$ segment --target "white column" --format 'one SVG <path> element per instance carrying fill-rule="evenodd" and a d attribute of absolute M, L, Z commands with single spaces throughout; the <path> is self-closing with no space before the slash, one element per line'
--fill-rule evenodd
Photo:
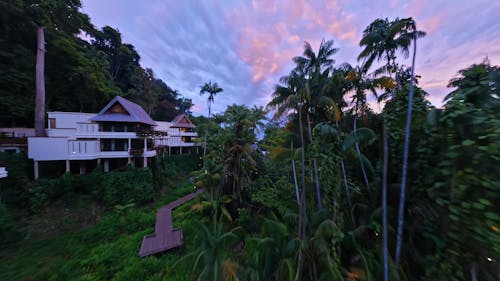
<path fill-rule="evenodd" d="M 170 157 L 171 153 L 171 146 L 168 146 L 168 154 Z"/>
<path fill-rule="evenodd" d="M 182 146 L 178 147 L 180 148 L 180 155 L 182 155 Z"/>
<path fill-rule="evenodd" d="M 129 137 L 128 142 L 128 151 L 130 151 L 131 147 L 131 140 Z"/>
<path fill-rule="evenodd" d="M 144 138 L 144 154 L 147 150 L 147 138 Z"/>
<path fill-rule="evenodd" d="M 128 164 L 131 164 L 132 162 L 130 155 L 128 158 Z"/>
<path fill-rule="evenodd" d="M 39 178 L 39 165 L 38 161 L 34 161 L 34 178 L 35 180 Z"/>
<path fill-rule="evenodd" d="M 109 172 L 109 161 L 110 160 L 106 159 L 104 161 L 104 172 Z"/>
<path fill-rule="evenodd" d="M 82 175 L 86 174 L 86 162 L 84 161 L 80 161 L 80 175 Z"/>
<path fill-rule="evenodd" d="M 70 172 L 70 160 L 66 160 L 66 172 Z"/>
<path fill-rule="evenodd" d="M 147 157 L 143 157 L 143 167 L 147 167 Z"/>

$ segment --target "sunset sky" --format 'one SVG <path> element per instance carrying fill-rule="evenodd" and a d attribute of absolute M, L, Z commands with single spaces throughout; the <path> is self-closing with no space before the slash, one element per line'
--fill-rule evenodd
<path fill-rule="evenodd" d="M 439 107 L 447 90 L 446 84 L 460 69 L 481 61 L 486 57 L 495 65 L 500 65 L 500 1 L 430 0 L 404 1 L 400 0 L 372 1 L 366 0 L 322 1 L 282 0 L 229 1 L 129 0 L 83 0 L 83 11 L 89 15 L 94 25 L 99 28 L 108 25 L 118 29 L 122 35 L 124 42 L 133 44 L 141 56 L 141 64 L 154 70 L 156 75 L 184 96 L 192 99 L 195 105 L 192 110 L 196 114 L 206 114 L 206 97 L 199 97 L 200 85 L 207 81 L 217 82 L 225 91 L 216 96 L 212 111 L 217 112 L 223 111 L 228 104 L 266 105 L 279 78 L 289 73 L 293 66 L 291 59 L 302 53 L 304 40 L 310 42 L 316 51 L 323 37 L 326 41 L 333 38 L 335 47 L 341 49 L 334 57 L 337 65 L 347 62 L 355 65 L 357 56 L 361 50 L 358 43 L 366 26 L 377 18 L 414 17 L 419 29 L 427 32 L 427 36 L 418 42 L 416 72 L 421 75 L 420 84 L 429 94 L 430 102 Z M 400 56 L 400 63 L 410 65 L 411 61 Z"/>

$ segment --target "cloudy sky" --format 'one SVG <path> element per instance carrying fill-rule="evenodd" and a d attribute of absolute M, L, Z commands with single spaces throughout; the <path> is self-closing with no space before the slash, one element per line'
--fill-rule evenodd
<path fill-rule="evenodd" d="M 193 110 L 195 114 L 206 114 L 206 97 L 199 97 L 200 84 L 210 81 L 217 82 L 225 91 L 216 96 L 213 112 L 221 112 L 228 104 L 265 105 L 269 101 L 274 86 L 280 77 L 288 73 L 292 67 L 291 59 L 302 53 L 304 40 L 310 42 L 316 51 L 322 38 L 335 40 L 334 46 L 341 50 L 334 56 L 337 65 L 344 62 L 356 64 L 356 58 L 361 50 L 358 44 L 365 27 L 376 18 L 414 17 L 419 29 L 427 32 L 427 36 L 418 42 L 416 73 L 421 74 L 420 84 L 429 93 L 431 102 L 439 107 L 447 90 L 446 83 L 460 69 L 488 58 L 492 64 L 500 65 L 500 1 L 482 0 L 416 0 L 412 1 L 398 0 L 332 0 L 328 1 L 274 0 L 235 1 L 225 0 L 83 0 L 83 11 L 88 14 L 96 27 L 111 26 L 121 31 L 124 42 L 133 44 L 141 56 L 141 64 L 154 70 L 156 75 L 184 96 L 193 99 L 195 106 Z M 402 64 L 411 65 L 410 59 L 401 60 Z"/>

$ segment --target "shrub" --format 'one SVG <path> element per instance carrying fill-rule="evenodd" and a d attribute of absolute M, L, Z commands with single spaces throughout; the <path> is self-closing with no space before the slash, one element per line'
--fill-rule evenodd
<path fill-rule="evenodd" d="M 0 204 L 0 241 L 4 241 L 7 240 L 12 229 L 13 225 L 13 221 L 11 217 L 5 204 L 1 203 Z"/>
<path fill-rule="evenodd" d="M 98 172 L 91 175 L 86 184 L 91 184 L 92 193 L 95 197 L 108 205 L 125 204 L 132 202 L 143 203 L 147 202 L 153 199 L 154 195 L 153 178 L 151 171 L 146 168 L 138 170 L 129 165 L 125 171 L 121 172 L 116 172 L 102 173 Z"/>

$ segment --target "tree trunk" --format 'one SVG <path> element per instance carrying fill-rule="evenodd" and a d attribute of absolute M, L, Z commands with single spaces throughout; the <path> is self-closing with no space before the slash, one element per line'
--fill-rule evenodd
<path fill-rule="evenodd" d="M 343 159 L 341 159 L 341 166 L 343 177 L 344 184 L 349 211 L 353 228 L 355 225 L 355 221 L 353 213 L 352 204 L 349 189 L 348 187 L 346 174 L 345 167 Z"/>
<path fill-rule="evenodd" d="M 313 165 L 315 180 L 315 184 L 316 188 L 318 205 L 318 209 L 320 210 L 323 208 L 322 206 L 320 188 L 320 183 L 318 173 L 317 162 L 315 157 L 313 157 Z M 312 132 L 310 118 L 309 111 L 306 116 L 307 116 L 307 120 L 308 130 L 309 140 L 312 145 L 313 138 L 312 137 Z"/>
<path fill-rule="evenodd" d="M 359 148 L 359 144 L 358 144 L 356 132 L 357 128 L 356 123 L 357 123 L 357 119 L 355 115 L 354 122 L 354 133 L 356 137 L 356 140 L 355 145 L 358 156 L 359 159 L 365 183 L 367 187 L 370 197 L 371 199 L 371 192 L 368 179 L 365 168 L 363 162 L 361 158 L 361 153 Z"/>
<path fill-rule="evenodd" d="M 413 87 L 414 73 L 416 54 L 416 26 L 414 32 L 414 46 L 412 62 L 412 66 L 410 82 L 410 86 L 408 100 L 407 116 L 405 132 L 404 147 L 402 170 L 402 176 L 400 192 L 400 198 L 398 216 L 398 222 L 397 237 L 396 246 L 395 261 L 398 265 L 401 252 L 403 235 L 405 200 L 407 173 L 408 155 L 411 125 L 412 104 L 413 100 Z"/>
<path fill-rule="evenodd" d="M 388 158 L 388 148 L 387 135 L 385 121 L 384 119 L 383 132 L 383 164 L 382 187 L 382 228 L 383 250 L 384 277 L 384 281 L 389 281 L 388 260 L 388 248 L 387 225 L 387 180 Z"/>
<path fill-rule="evenodd" d="M 35 110 L 35 118 L 34 122 L 35 132 L 35 136 L 40 137 L 45 136 L 45 90 L 44 67 L 45 46 L 44 33 L 44 27 L 37 27 L 37 45 L 36 68 L 36 87 Z"/>
<path fill-rule="evenodd" d="M 299 190 L 296 173 L 295 162 L 293 158 L 292 159 L 292 167 L 294 182 L 295 187 L 295 191 L 297 203 L 299 206 L 300 208 L 300 201 Z M 293 140 L 291 143 L 291 150 L 293 154 Z"/>
<path fill-rule="evenodd" d="M 307 213 L 306 210 L 307 206 L 306 205 L 306 191 L 305 176 L 306 178 L 305 171 L 305 155 L 304 146 L 305 146 L 303 133 L 302 114 L 302 108 L 300 105 L 298 109 L 299 119 L 299 128 L 301 140 L 301 161 L 302 183 L 301 206 L 301 214 L 300 218 L 301 220 L 301 224 L 299 224 L 300 231 L 299 232 L 299 239 L 303 240 L 306 236 Z"/>

